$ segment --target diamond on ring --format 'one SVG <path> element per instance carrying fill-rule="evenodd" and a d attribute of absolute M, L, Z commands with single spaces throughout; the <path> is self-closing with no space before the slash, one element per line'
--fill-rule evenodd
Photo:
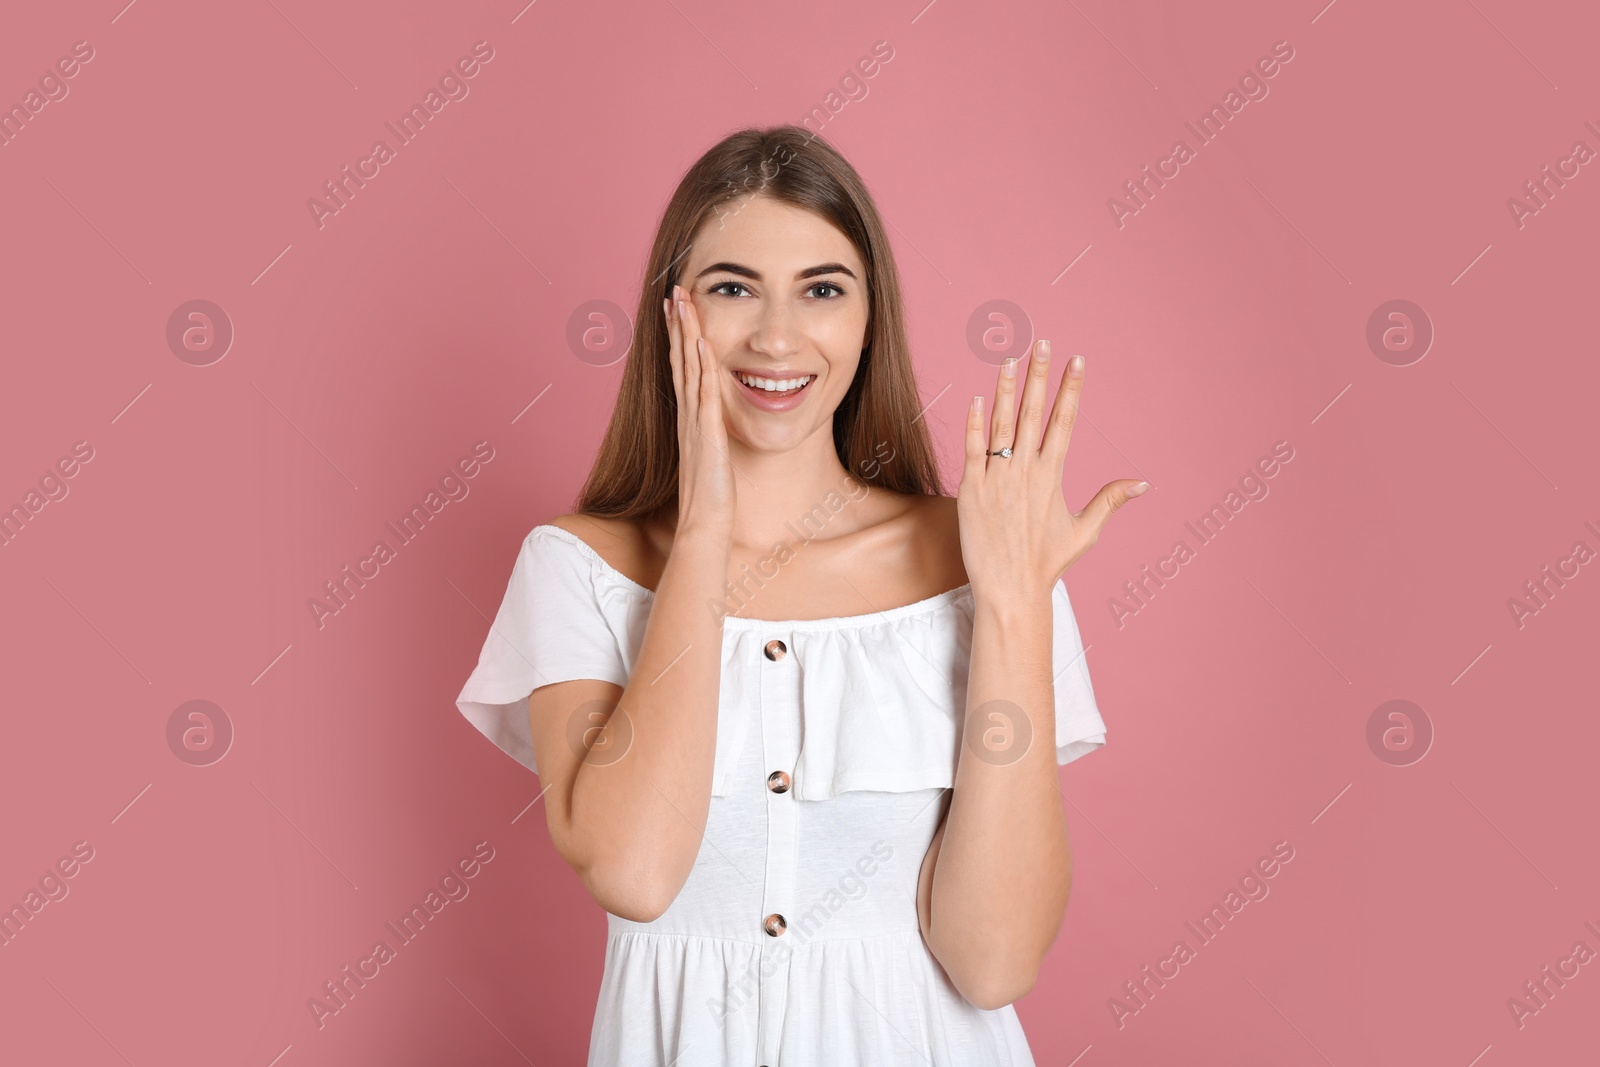
<path fill-rule="evenodd" d="M 1008 446 L 999 450 L 986 450 L 986 455 L 993 456 L 999 456 L 1003 458 L 1010 458 L 1012 455 L 1012 448 Z"/>

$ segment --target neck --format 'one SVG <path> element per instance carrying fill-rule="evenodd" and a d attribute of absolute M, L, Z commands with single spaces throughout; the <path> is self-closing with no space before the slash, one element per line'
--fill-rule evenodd
<path fill-rule="evenodd" d="M 852 477 L 837 457 L 830 424 L 820 428 L 795 448 L 784 452 L 762 451 L 730 438 L 728 455 L 735 469 L 736 508 L 732 536 L 734 546 L 765 551 L 781 541 L 793 546 L 812 538 L 825 539 L 842 535 L 870 524 L 862 504 L 873 494 L 861 479 Z"/>

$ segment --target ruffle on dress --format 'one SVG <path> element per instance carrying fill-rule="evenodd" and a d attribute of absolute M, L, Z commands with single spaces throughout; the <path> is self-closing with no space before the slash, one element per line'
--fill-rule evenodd
<path fill-rule="evenodd" d="M 725 617 L 713 795 L 727 796 L 750 726 L 759 720 L 764 645 L 782 638 L 801 671 L 802 743 L 793 776 L 797 798 L 822 801 L 849 790 L 907 791 L 954 786 L 970 660 L 974 597 L 969 585 L 918 602 L 865 615 L 796 622 Z M 525 538 L 480 658 L 456 702 L 461 713 L 498 747 L 536 773 L 527 698 L 538 687 L 581 677 L 627 685 L 655 594 L 608 565 L 588 544 L 560 527 L 539 525 Z M 1105 728 L 1096 704 L 1077 624 L 1064 583 L 1053 587 L 1052 661 L 1056 762 L 1063 765 L 1105 744 Z M 984 728 L 1005 731 L 1006 720 L 999 717 Z"/>

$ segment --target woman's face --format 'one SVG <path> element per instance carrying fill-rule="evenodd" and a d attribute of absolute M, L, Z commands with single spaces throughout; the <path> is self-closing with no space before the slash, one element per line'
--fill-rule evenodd
<path fill-rule="evenodd" d="M 866 269 L 849 238 L 821 216 L 760 195 L 729 202 L 701 227 L 685 260 L 679 283 L 689 291 L 703 331 L 722 369 L 721 397 L 728 435 L 756 451 L 787 452 L 821 429 L 831 439 L 833 415 L 853 381 L 865 342 L 869 307 Z M 801 378 L 807 383 L 798 389 L 767 389 L 766 383 L 788 384 Z"/>

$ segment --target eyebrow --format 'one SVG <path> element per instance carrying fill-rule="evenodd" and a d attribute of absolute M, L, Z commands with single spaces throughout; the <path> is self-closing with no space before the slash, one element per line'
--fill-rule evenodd
<path fill-rule="evenodd" d="M 697 279 L 711 273 L 724 272 L 759 281 L 764 280 L 758 271 L 743 265 L 726 261 L 710 265 L 697 274 Z M 806 268 L 796 274 L 796 279 L 800 280 L 821 275 L 838 273 L 856 279 L 855 273 L 841 263 L 827 263 Z"/>

